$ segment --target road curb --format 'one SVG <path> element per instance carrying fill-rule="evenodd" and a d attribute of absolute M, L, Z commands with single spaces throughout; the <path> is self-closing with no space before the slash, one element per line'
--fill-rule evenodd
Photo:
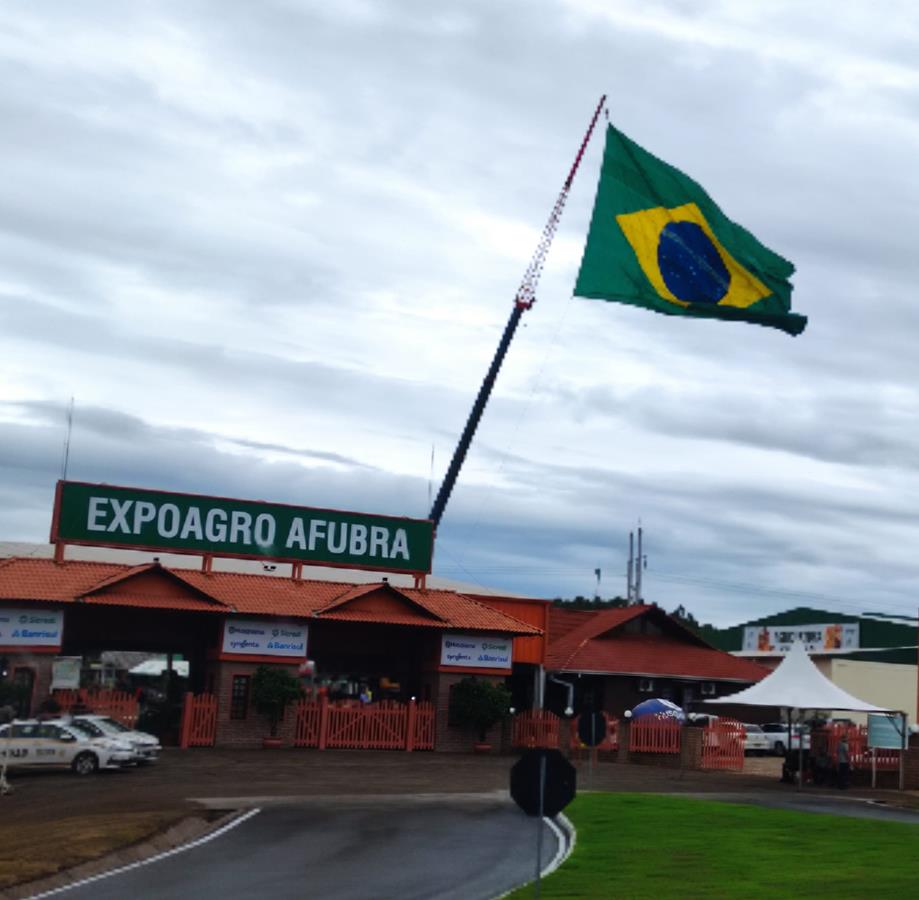
<path fill-rule="evenodd" d="M 544 821 L 556 835 L 558 842 L 558 849 L 552 859 L 541 871 L 540 877 L 544 878 L 553 873 L 569 858 L 576 844 L 576 829 L 572 822 L 562 812 L 553 819 L 544 816 Z M 533 883 L 535 879 L 530 879 L 497 896 L 492 900 L 502 900 L 516 891 Z"/>

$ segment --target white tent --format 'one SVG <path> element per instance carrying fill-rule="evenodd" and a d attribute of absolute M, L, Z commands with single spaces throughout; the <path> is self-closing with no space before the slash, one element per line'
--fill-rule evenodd
<path fill-rule="evenodd" d="M 754 685 L 737 693 L 706 701 L 707 703 L 736 704 L 758 706 L 781 707 L 803 710 L 837 710 L 882 713 L 894 711 L 864 702 L 844 691 L 823 675 L 809 657 L 802 643 L 793 643 L 789 653 L 773 672 Z"/>
<path fill-rule="evenodd" d="M 793 643 L 789 653 L 774 671 L 754 685 L 737 693 L 705 701 L 709 703 L 733 704 L 754 706 L 783 707 L 789 709 L 789 746 L 791 746 L 791 710 L 837 710 L 873 713 L 888 713 L 897 712 L 861 701 L 840 688 L 823 675 L 812 661 L 801 643 Z M 803 787 L 803 739 L 798 744 L 798 788 Z M 904 786 L 903 752 L 900 761 L 900 790 Z M 905 714 L 901 713 L 901 733 L 904 737 L 905 748 L 906 721 Z"/>

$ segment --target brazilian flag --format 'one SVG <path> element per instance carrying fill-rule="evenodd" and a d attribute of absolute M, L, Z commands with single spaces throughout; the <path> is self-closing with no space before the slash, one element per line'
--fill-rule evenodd
<path fill-rule="evenodd" d="M 666 314 L 740 321 L 778 328 L 793 335 L 802 333 L 808 318 L 791 312 L 793 264 L 760 243 L 752 234 L 726 217 L 701 186 L 679 170 L 655 157 L 610 125 L 590 229 L 575 289 L 577 296 L 627 303 Z"/>

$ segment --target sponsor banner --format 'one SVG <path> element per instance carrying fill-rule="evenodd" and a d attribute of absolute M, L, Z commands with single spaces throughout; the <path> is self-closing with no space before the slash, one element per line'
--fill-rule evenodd
<path fill-rule="evenodd" d="M 48 610 L 32 608 L 6 608 L 0 608 L 0 646 L 29 647 L 50 647 L 59 646 L 62 640 L 63 620 L 63 610 Z"/>
<path fill-rule="evenodd" d="M 488 636 L 453 634 L 442 635 L 441 665 L 480 668 L 510 669 L 512 665 L 512 638 Z"/>
<path fill-rule="evenodd" d="M 266 619 L 231 618 L 225 621 L 222 649 L 225 654 L 290 657 L 304 659 L 306 655 L 308 628 L 307 624 Z"/>
<path fill-rule="evenodd" d="M 793 643 L 802 643 L 808 652 L 851 650 L 859 648 L 859 623 L 837 623 L 831 624 L 780 626 L 745 626 L 744 631 L 743 652 L 785 653 L 789 652 Z"/>
<path fill-rule="evenodd" d="M 82 657 L 58 657 L 53 660 L 52 667 L 52 690 L 58 690 L 79 689 L 82 664 Z"/>
<path fill-rule="evenodd" d="M 305 563 L 398 572 L 429 573 L 432 565 L 433 523 L 427 520 L 394 517 L 113 486 L 61 481 L 56 494 L 51 541 L 69 543 Z"/>
<path fill-rule="evenodd" d="M 867 743 L 868 747 L 882 749 L 902 749 L 904 745 L 903 726 L 903 718 L 899 715 L 875 714 L 868 714 Z"/>

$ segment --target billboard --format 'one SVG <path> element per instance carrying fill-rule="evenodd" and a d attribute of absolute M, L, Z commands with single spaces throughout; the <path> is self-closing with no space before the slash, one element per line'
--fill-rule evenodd
<path fill-rule="evenodd" d="M 226 654 L 291 657 L 303 660 L 306 656 L 308 629 L 305 623 L 291 622 L 263 619 L 230 618 L 225 621 L 222 646 L 222 652 Z"/>
<path fill-rule="evenodd" d="M 852 650 L 859 648 L 859 623 L 836 623 L 832 624 L 759 626 L 745 626 L 742 650 L 746 652 L 777 653 L 788 653 L 793 643 L 803 643 L 805 648 L 809 652 Z"/>
<path fill-rule="evenodd" d="M 51 542 L 224 557 L 230 557 L 420 574 L 430 572 L 433 548 L 433 522 L 415 519 L 107 485 L 58 481 L 51 533 Z"/>
<path fill-rule="evenodd" d="M 442 638 L 441 666 L 449 666 L 468 667 L 507 670 L 511 668 L 513 639 L 509 637 L 484 636 L 463 634 L 444 634 Z"/>
<path fill-rule="evenodd" d="M 905 744 L 903 728 L 905 723 L 901 714 L 868 714 L 867 742 L 868 748 L 887 749 L 902 749 Z"/>
<path fill-rule="evenodd" d="M 31 608 L 22 608 L 2 607 L 0 611 L 0 646 L 20 648 L 39 647 L 59 647 L 62 639 L 64 616 L 63 610 L 50 610 Z"/>

